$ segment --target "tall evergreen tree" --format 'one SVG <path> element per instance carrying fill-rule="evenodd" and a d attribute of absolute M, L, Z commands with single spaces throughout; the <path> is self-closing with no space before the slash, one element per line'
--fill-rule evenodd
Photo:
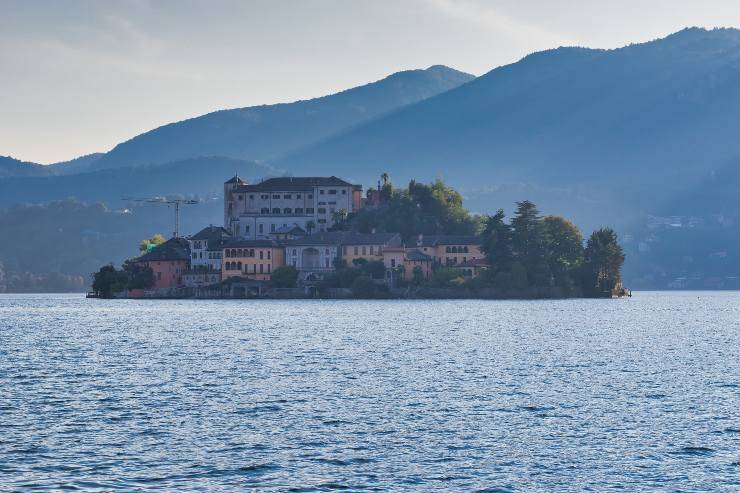
<path fill-rule="evenodd" d="M 621 283 L 621 269 L 625 259 L 624 251 L 618 243 L 616 232 L 610 228 L 602 228 L 593 232 L 589 239 L 584 253 L 583 282 L 584 294 L 591 296 L 598 296 L 609 292 Z"/>
<path fill-rule="evenodd" d="M 577 226 L 568 220 L 560 216 L 547 216 L 542 220 L 545 237 L 544 248 L 549 267 L 557 286 L 571 290 L 577 280 L 575 276 L 583 261 L 583 237 Z"/>
<path fill-rule="evenodd" d="M 495 275 L 497 272 L 508 271 L 512 260 L 511 239 L 511 229 L 509 225 L 504 222 L 505 214 L 503 209 L 500 209 L 493 215 L 485 217 L 483 223 L 484 227 L 481 236 L 481 248 L 485 254 L 491 267 L 491 273 Z"/>
<path fill-rule="evenodd" d="M 530 285 L 550 285 L 550 274 L 546 259 L 545 244 L 545 230 L 536 205 L 526 200 L 517 203 L 517 210 L 511 222 L 511 240 L 513 257 L 523 265 L 528 274 Z"/>

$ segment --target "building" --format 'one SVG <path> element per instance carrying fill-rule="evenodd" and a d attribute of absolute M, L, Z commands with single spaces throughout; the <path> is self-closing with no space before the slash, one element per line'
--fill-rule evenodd
<path fill-rule="evenodd" d="M 154 283 L 151 289 L 167 289 L 177 287 L 183 285 L 183 274 L 188 270 L 190 259 L 189 242 L 182 238 L 172 238 L 162 244 L 155 247 L 147 253 L 136 259 L 136 262 L 147 266 L 152 269 L 154 276 Z"/>
<path fill-rule="evenodd" d="M 414 280 L 415 274 L 416 271 L 420 272 L 422 280 L 430 280 L 433 270 L 434 262 L 435 262 L 433 257 L 424 253 L 418 249 L 413 248 L 406 250 L 404 258 L 404 267 L 403 274 L 404 280 L 409 281 Z"/>
<path fill-rule="evenodd" d="M 368 262 L 373 261 L 384 261 L 384 250 L 388 248 L 398 248 L 403 246 L 402 240 L 399 234 L 395 233 L 375 233 L 371 234 L 351 233 L 344 233 L 341 239 L 341 257 L 348 267 L 353 267 L 355 260 L 361 259 Z"/>
<path fill-rule="evenodd" d="M 419 235 L 416 242 L 416 248 L 425 254 L 432 256 L 435 262 L 444 266 L 453 266 L 467 262 L 470 260 L 477 260 L 485 257 L 481 250 L 481 242 L 479 237 L 472 235 L 433 235 L 431 236 Z"/>
<path fill-rule="evenodd" d="M 483 258 L 469 259 L 461 263 L 454 264 L 453 268 L 459 270 L 464 277 L 469 278 L 474 278 L 479 276 L 483 271 L 487 270 L 490 266 L 486 258 L 484 256 Z"/>
<path fill-rule="evenodd" d="M 266 281 L 271 279 L 271 274 L 275 269 L 284 265 L 284 247 L 273 240 L 233 240 L 223 245 L 223 256 L 221 276 L 223 281 L 233 277 L 241 277 L 256 280 Z"/>
<path fill-rule="evenodd" d="M 336 214 L 352 214 L 362 206 L 362 186 L 351 184 L 334 176 L 328 177 L 285 177 L 271 178 L 256 184 L 249 184 L 236 176 L 224 183 L 224 227 L 231 232 L 234 237 L 248 239 L 266 239 L 271 234 L 283 228 L 299 227 L 309 233 L 327 231 L 335 222 Z"/>
<path fill-rule="evenodd" d="M 188 238 L 191 255 L 191 267 L 194 271 L 202 269 L 221 272 L 221 267 L 223 245 L 232 239 L 229 231 L 222 227 L 210 225 Z"/>
<path fill-rule="evenodd" d="M 334 271 L 337 258 L 341 258 L 341 245 L 345 232 L 329 232 L 327 233 L 317 233 L 288 240 L 283 243 L 285 251 L 285 264 L 296 268 L 299 273 L 299 280 L 304 281 L 315 281 L 320 279 L 328 273 Z"/>

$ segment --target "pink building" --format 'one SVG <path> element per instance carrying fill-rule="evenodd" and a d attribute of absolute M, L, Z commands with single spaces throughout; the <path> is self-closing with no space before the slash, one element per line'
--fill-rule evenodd
<path fill-rule="evenodd" d="M 153 289 L 164 289 L 177 287 L 183 284 L 182 276 L 188 268 L 190 259 L 190 253 L 188 241 L 182 238 L 173 238 L 156 247 L 136 260 L 139 263 L 146 265 L 151 268 L 154 274 L 154 282 Z"/>

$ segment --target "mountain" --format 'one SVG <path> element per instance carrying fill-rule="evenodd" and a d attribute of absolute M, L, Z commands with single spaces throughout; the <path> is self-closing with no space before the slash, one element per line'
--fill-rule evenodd
<path fill-rule="evenodd" d="M 34 163 L 21 161 L 8 156 L 0 156 L 0 179 L 8 177 L 30 177 L 47 176 L 51 174 L 51 170 L 42 165 Z"/>
<path fill-rule="evenodd" d="M 410 178 L 431 179 L 440 174 L 473 198 L 474 208 L 491 210 L 514 197 L 507 190 L 527 189 L 535 196 L 518 196 L 553 204 L 546 211 L 574 213 L 588 222 L 627 221 L 692 184 L 740 152 L 740 31 L 733 29 L 708 30 L 692 28 L 658 40 L 611 50 L 560 48 L 533 54 L 511 65 L 497 68 L 473 81 L 352 128 L 274 162 L 275 166 L 299 174 L 336 174 L 365 183 L 374 183 L 379 172 L 386 171 L 400 184 Z"/>
<path fill-rule="evenodd" d="M 443 66 L 433 66 L 425 70 L 412 70 L 395 73 L 379 81 L 320 98 L 290 103 L 224 110 L 160 127 L 120 144 L 91 165 L 93 169 L 98 169 L 168 162 L 194 157 L 215 155 L 254 160 L 263 160 L 280 156 L 401 107 L 441 93 L 472 80 L 474 76 Z"/>
<path fill-rule="evenodd" d="M 89 170 L 92 164 L 99 160 L 105 154 L 101 153 L 93 153 L 91 154 L 85 155 L 68 161 L 60 162 L 49 165 L 54 174 L 70 174 L 81 173 Z"/>
<path fill-rule="evenodd" d="M 223 193 L 223 182 L 235 174 L 251 179 L 279 175 L 277 171 L 265 165 L 243 160 L 219 157 L 185 159 L 164 164 L 124 168 L 107 169 L 79 174 L 39 177 L 11 177 L 0 180 L 0 209 L 20 203 L 41 203 L 72 198 L 80 201 L 105 203 L 112 207 L 125 205 L 124 197 L 142 198 L 152 196 L 181 195 L 207 197 L 216 197 Z"/>

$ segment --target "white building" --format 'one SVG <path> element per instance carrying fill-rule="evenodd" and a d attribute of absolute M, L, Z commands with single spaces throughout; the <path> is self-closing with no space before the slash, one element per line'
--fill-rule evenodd
<path fill-rule="evenodd" d="M 353 185 L 336 177 L 282 177 L 269 179 L 257 184 L 249 184 L 236 176 L 224 184 L 224 228 L 231 232 L 234 237 L 249 239 L 263 239 L 281 229 L 297 226 L 311 233 L 325 231 L 333 225 L 336 214 L 351 214 L 361 207 L 362 186 Z"/>
<path fill-rule="evenodd" d="M 210 225 L 188 238 L 191 255 L 190 264 L 191 270 L 198 270 L 221 271 L 222 246 L 231 239 L 231 233 L 222 227 Z"/>

